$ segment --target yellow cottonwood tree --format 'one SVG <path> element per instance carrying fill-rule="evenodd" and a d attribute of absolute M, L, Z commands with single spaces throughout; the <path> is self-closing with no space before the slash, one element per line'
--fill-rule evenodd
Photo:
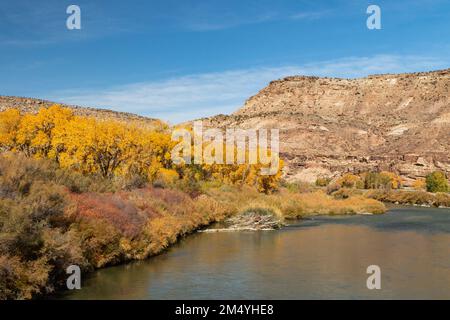
<path fill-rule="evenodd" d="M 63 108 L 57 104 L 48 108 L 41 108 L 37 114 L 27 114 L 22 117 L 17 134 L 17 142 L 20 149 L 28 155 L 32 155 L 38 157 L 48 157 L 57 159 L 58 151 L 52 143 L 54 131 L 67 125 L 73 117 L 73 114 L 71 110 L 67 108 Z"/>
<path fill-rule="evenodd" d="M 21 119 L 21 115 L 18 109 L 9 109 L 0 113 L 0 147 L 2 151 L 9 151 L 14 150 L 17 146 L 17 133 L 20 123 Z"/>
<path fill-rule="evenodd" d="M 233 185 L 241 185 L 245 184 L 254 186 L 261 192 L 269 192 L 276 189 L 281 175 L 282 161 L 275 175 L 261 175 L 261 169 L 267 166 L 259 164 L 180 164 L 176 165 L 172 162 L 171 153 L 176 144 L 172 139 L 167 129 L 162 126 L 151 128 L 135 122 L 129 123 L 114 120 L 75 116 L 71 109 L 55 105 L 48 108 L 41 108 L 37 114 L 29 114 L 21 115 L 19 111 L 12 109 L 0 113 L 0 148 L 4 151 L 20 151 L 29 156 L 54 159 L 61 167 L 70 168 L 85 174 L 98 174 L 108 178 L 115 176 L 138 175 L 150 181 L 161 179 L 174 186 L 176 179 L 194 183 L 210 179 Z"/>
<path fill-rule="evenodd" d="M 277 158 L 278 164 L 278 168 L 276 168 L 276 173 L 271 175 L 266 175 L 262 174 L 262 169 L 270 167 L 268 165 L 264 165 L 259 162 L 255 164 L 250 164 L 246 163 L 242 164 L 221 164 L 203 165 L 203 169 L 207 172 L 206 176 L 210 176 L 214 179 L 227 184 L 238 185 L 248 185 L 255 186 L 259 192 L 269 193 L 277 189 L 282 173 L 282 169 L 284 164 L 282 160 Z M 234 152 L 236 157 L 237 152 L 236 146 Z M 246 151 L 247 155 L 248 151 Z"/>
<path fill-rule="evenodd" d="M 92 118 L 84 118 L 80 117 L 69 123 L 65 128 L 60 130 L 55 136 L 54 144 L 64 145 L 63 151 L 60 156 L 60 164 L 64 167 L 71 167 L 85 173 L 98 173 L 105 177 L 111 177 L 123 162 L 127 160 L 135 144 L 132 133 L 122 124 L 114 121 L 99 121 Z"/>

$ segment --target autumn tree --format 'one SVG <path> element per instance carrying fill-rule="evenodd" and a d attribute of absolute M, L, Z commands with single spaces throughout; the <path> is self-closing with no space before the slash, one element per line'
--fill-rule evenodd
<path fill-rule="evenodd" d="M 449 191 L 448 181 L 446 176 L 443 172 L 439 171 L 437 171 L 430 173 L 426 178 L 426 185 L 427 191 L 432 192 L 445 192 Z"/>
<path fill-rule="evenodd" d="M 41 108 L 37 114 L 25 114 L 21 120 L 17 133 L 17 137 L 18 149 L 23 151 L 28 155 L 32 155 L 38 158 L 52 158 L 58 160 L 60 145 L 53 145 L 53 138 L 55 131 L 65 127 L 73 119 L 73 114 L 71 110 L 67 108 L 63 108 L 57 104 L 48 108 Z"/>
<path fill-rule="evenodd" d="M 364 174 L 364 182 L 365 188 L 370 189 L 377 189 L 381 188 L 388 189 L 397 189 L 401 188 L 403 182 L 401 177 L 395 173 L 386 171 L 379 172 L 381 173 L 373 172 L 369 172 Z"/>
<path fill-rule="evenodd" d="M 17 133 L 20 125 L 21 119 L 21 115 L 18 109 L 9 109 L 0 113 L 0 147 L 2 151 L 9 151 L 14 150 L 17 146 Z"/>
<path fill-rule="evenodd" d="M 152 182 L 158 179 L 174 186 L 176 177 L 182 181 L 181 185 L 197 185 L 199 181 L 214 180 L 227 184 L 238 185 L 245 184 L 255 186 L 259 191 L 267 193 L 276 189 L 281 176 L 282 162 L 276 157 L 271 157 L 270 150 L 263 154 L 258 152 L 258 156 L 270 160 L 269 165 L 262 161 L 255 164 L 244 163 L 238 164 L 221 164 L 210 162 L 203 164 L 173 164 L 171 153 L 176 143 L 169 134 L 167 128 L 160 126 L 156 128 L 147 127 L 135 122 L 128 123 L 115 120 L 75 116 L 71 109 L 55 105 L 48 108 L 41 108 L 38 113 L 21 115 L 19 111 L 12 109 L 0 113 L 0 146 L 2 150 L 20 151 L 29 157 L 54 159 L 62 168 L 68 168 L 83 174 L 98 174 L 105 178 L 122 177 L 139 177 L 146 181 Z M 250 157 L 247 150 L 245 156 Z M 238 153 L 235 148 L 235 158 Z M 264 174 L 268 170 L 271 174 Z"/>

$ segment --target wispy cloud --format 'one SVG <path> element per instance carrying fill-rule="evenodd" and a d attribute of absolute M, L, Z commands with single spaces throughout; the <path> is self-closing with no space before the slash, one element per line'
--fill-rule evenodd
<path fill-rule="evenodd" d="M 256 15 L 251 17 L 242 17 L 236 16 L 226 19 L 206 19 L 204 20 L 200 19 L 185 23 L 186 28 L 192 31 L 210 31 L 223 30 L 243 26 L 252 25 L 270 22 L 276 22 L 288 20 L 314 20 L 322 18 L 332 12 L 328 10 L 323 11 L 307 12 L 299 12 L 295 14 L 290 14 L 274 13 L 274 12 Z"/>
<path fill-rule="evenodd" d="M 77 4 L 81 7 L 82 30 L 70 31 L 64 26 L 67 18 L 66 8 L 71 2 L 56 0 L 49 0 L 38 2 L 30 0 L 17 0 L 13 2 L 2 4 L 0 11 L 0 29 L 4 31 L 0 33 L 0 46 L 26 47 L 50 45 L 63 42 L 95 39 L 125 33 L 149 33 L 157 31 L 191 31 L 196 32 L 215 31 L 276 21 L 318 19 L 328 12 L 318 11 L 307 11 L 294 14 L 282 6 L 273 4 L 269 2 L 251 1 L 241 4 L 239 10 L 231 3 L 220 1 L 193 1 L 181 2 L 173 0 L 167 5 L 163 5 L 167 0 L 161 2 L 140 4 L 141 10 L 136 10 L 136 6 L 116 2 L 110 6 L 86 0 L 78 0 Z"/>
<path fill-rule="evenodd" d="M 210 31 L 223 30 L 232 28 L 240 26 L 257 24 L 277 20 L 276 15 L 272 14 L 266 14 L 253 17 L 235 17 L 228 19 L 218 19 L 214 20 L 212 19 L 208 19 L 186 22 L 184 22 L 186 28 L 192 31 Z"/>
<path fill-rule="evenodd" d="M 50 0 L 38 2 L 29 0 L 17 0 L 13 2 L 2 4 L 0 11 L 0 30 L 7 30 L 4 32 L 0 33 L 0 46 L 25 47 L 41 46 L 70 41 L 79 41 L 99 38 L 119 33 L 125 31 L 129 31 L 120 23 L 120 19 L 116 16 L 110 15 L 104 10 L 101 10 L 99 4 L 91 3 L 81 0 L 77 2 L 81 6 L 82 30 L 71 31 L 66 28 L 66 22 L 68 15 L 66 10 L 70 2 L 63 2 L 59 0 Z"/>
<path fill-rule="evenodd" d="M 290 16 L 290 19 L 297 20 L 313 20 L 321 18 L 330 14 L 333 11 L 328 10 L 325 10 L 321 11 L 315 11 L 303 12 L 299 12 Z"/>
<path fill-rule="evenodd" d="M 298 75 L 308 75 L 351 78 L 366 76 L 370 74 L 385 73 L 394 73 L 422 71 L 449 67 L 449 59 L 444 59 L 429 57 L 390 55 L 378 55 L 369 57 L 353 57 L 336 60 L 319 62 L 296 66 L 266 67 L 182 76 L 155 82 L 134 83 L 97 91 L 72 91 L 46 97 L 60 102 L 105 108 L 121 111 L 133 112 L 143 115 L 165 119 L 175 123 L 201 117 L 222 113 L 230 113 L 242 106 L 246 99 L 255 94 L 271 81 L 287 76 Z"/>

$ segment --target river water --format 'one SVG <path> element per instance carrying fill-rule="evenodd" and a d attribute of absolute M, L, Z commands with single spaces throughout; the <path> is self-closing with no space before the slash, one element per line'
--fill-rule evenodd
<path fill-rule="evenodd" d="M 198 233 L 186 238 L 166 252 L 148 260 L 100 270 L 82 279 L 82 289 L 63 293 L 61 299 L 392 299 L 450 299 L 450 209 L 412 208 L 393 208 L 386 215 L 370 216 L 316 217 L 309 220 L 303 220 L 276 231 L 217 233 Z M 369 290 L 366 286 L 367 275 L 366 270 L 369 265 L 378 265 L 381 269 L 381 290 Z"/>

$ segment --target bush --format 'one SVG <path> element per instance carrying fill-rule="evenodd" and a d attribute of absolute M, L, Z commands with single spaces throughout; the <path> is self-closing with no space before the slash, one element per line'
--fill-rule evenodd
<path fill-rule="evenodd" d="M 349 173 L 347 173 L 338 179 L 336 182 L 340 187 L 352 188 L 356 188 L 361 189 L 364 187 L 364 183 L 360 177 Z"/>
<path fill-rule="evenodd" d="M 446 175 L 442 172 L 438 171 L 436 171 L 426 176 L 426 185 L 427 191 L 435 193 L 438 192 L 448 192 L 449 188 L 447 179 Z"/>
<path fill-rule="evenodd" d="M 314 189 L 315 189 L 313 185 L 309 183 L 301 181 L 296 181 L 298 182 L 284 182 L 282 183 L 282 187 L 286 188 L 289 191 L 295 193 L 305 193 L 314 191 Z"/>
<path fill-rule="evenodd" d="M 345 199 L 355 196 L 363 195 L 361 194 L 365 191 L 359 189 L 349 188 L 341 188 L 336 191 L 331 193 L 332 196 L 336 199 Z"/>
<path fill-rule="evenodd" d="M 331 179 L 330 178 L 320 177 L 316 179 L 315 185 L 319 187 L 326 187 L 331 181 Z"/>
<path fill-rule="evenodd" d="M 421 191 L 426 190 L 426 183 L 425 179 L 422 178 L 414 180 L 412 187 L 416 190 Z"/>
<path fill-rule="evenodd" d="M 353 196 L 343 199 L 336 199 L 326 194 L 322 190 L 305 194 L 292 194 L 287 197 L 283 195 L 271 202 L 276 202 L 280 203 L 281 211 L 285 218 L 300 218 L 305 216 L 318 215 L 337 215 L 352 214 L 367 213 L 380 214 L 385 212 L 386 210 L 385 206 L 380 202 L 358 195 Z"/>
<path fill-rule="evenodd" d="M 0 211 L 0 298 L 15 299 L 28 299 L 38 294 L 52 292 L 60 283 L 66 267 L 71 264 L 85 265 L 80 246 L 73 234 L 67 231 L 70 223 L 65 217 L 64 213 L 68 202 L 66 197 L 65 188 L 54 183 L 55 176 L 54 167 L 47 161 L 28 159 L 22 156 L 13 157 L 12 153 L 0 156 L 0 184 L 1 188 Z"/>
<path fill-rule="evenodd" d="M 402 181 L 401 177 L 396 174 L 392 172 L 384 171 L 380 173 L 370 172 L 364 174 L 364 187 L 367 189 L 381 189 L 379 188 L 388 189 L 399 189 L 402 185 Z"/>
<path fill-rule="evenodd" d="M 35 295 L 41 292 L 42 288 L 47 284 L 49 268 L 44 259 L 41 259 L 29 262 L 24 262 L 18 256 L 0 255 L 0 300 L 13 299 L 30 299 Z"/>
<path fill-rule="evenodd" d="M 147 184 L 148 182 L 148 178 L 142 175 L 138 174 L 127 174 L 127 175 L 115 178 L 115 186 L 114 190 L 126 190 L 130 191 L 136 189 L 144 188 Z"/>
<path fill-rule="evenodd" d="M 119 179 L 115 184 L 113 180 L 105 178 L 100 175 L 92 174 L 81 174 L 81 173 L 66 169 L 57 169 L 55 175 L 55 183 L 62 185 L 68 188 L 72 192 L 76 193 L 95 192 L 103 193 L 108 192 L 113 192 L 117 190 L 122 188 L 126 188 L 126 183 Z"/>
<path fill-rule="evenodd" d="M 328 195 L 323 190 L 318 190 L 313 192 L 303 193 L 292 192 L 283 188 L 278 193 L 270 195 L 262 195 L 248 188 L 235 188 L 230 190 L 210 190 L 208 193 L 220 202 L 231 207 L 230 211 L 236 214 L 244 212 L 249 208 L 261 208 L 272 211 L 277 215 L 288 219 L 321 214 L 354 214 L 370 212 L 376 214 L 385 212 L 386 208 L 382 203 L 372 199 L 368 199 L 360 195 L 351 196 L 346 199 L 337 199 Z"/>
<path fill-rule="evenodd" d="M 334 183 L 330 183 L 327 187 L 326 190 L 327 194 L 331 195 L 332 194 L 342 188 L 341 187 L 337 182 L 332 182 Z"/>
<path fill-rule="evenodd" d="M 384 202 L 388 202 L 401 204 L 424 205 L 438 207 L 442 206 L 449 207 L 450 201 L 450 195 L 446 193 L 439 193 L 433 194 L 428 192 L 422 191 L 416 191 L 414 192 L 398 190 L 371 190 L 365 193 L 365 197 L 372 198 Z"/>

